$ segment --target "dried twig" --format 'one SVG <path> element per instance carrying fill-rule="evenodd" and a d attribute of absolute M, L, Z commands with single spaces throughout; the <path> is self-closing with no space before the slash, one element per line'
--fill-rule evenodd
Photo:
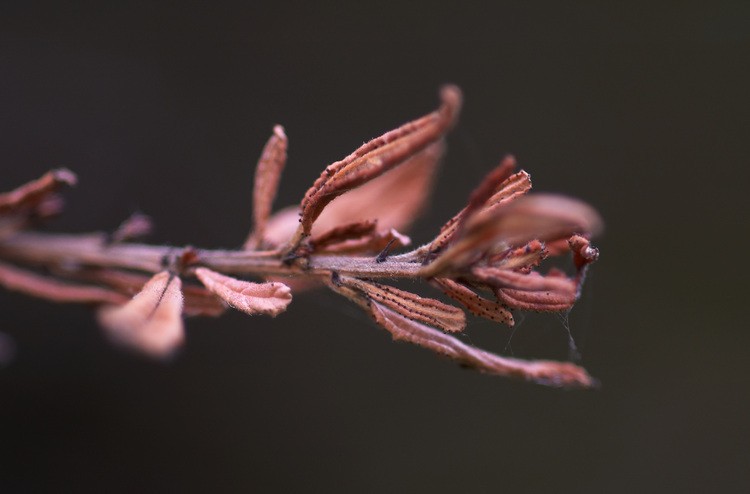
<path fill-rule="evenodd" d="M 467 206 L 446 224 L 434 240 L 405 253 L 393 253 L 411 243 L 401 232 L 409 226 L 427 201 L 436 166 L 443 153 L 445 133 L 454 125 L 462 102 L 459 90 L 451 86 L 443 88 L 441 108 L 367 143 L 346 158 L 327 167 L 297 206 L 271 214 L 271 207 L 285 162 L 287 141 L 283 128 L 277 125 L 259 160 L 255 177 L 253 228 L 242 250 L 195 250 L 127 243 L 150 230 L 150 223 L 143 215 L 129 219 L 114 234 L 60 235 L 29 231 L 35 222 L 57 211 L 61 203 L 53 193 L 61 184 L 75 184 L 75 176 L 67 170 L 54 171 L 0 198 L 0 283 L 9 289 L 56 301 L 100 304 L 99 320 L 113 340 L 156 357 L 169 355 L 184 341 L 182 315 L 219 315 L 228 305 L 250 314 L 279 315 L 293 299 L 289 285 L 297 289 L 323 284 L 362 307 L 370 317 L 397 339 L 415 343 L 480 371 L 562 387 L 592 387 L 596 383 L 582 368 L 572 363 L 507 359 L 467 345 L 453 336 L 467 325 L 464 309 L 380 283 L 377 279 L 411 278 L 427 280 L 474 315 L 513 326 L 513 310 L 556 311 L 570 309 L 579 295 L 587 267 L 598 258 L 598 251 L 590 245 L 589 237 L 601 230 L 602 222 L 595 210 L 578 200 L 552 195 L 526 195 L 532 186 L 529 174 L 515 171 L 515 158 L 506 156 L 470 196 Z M 537 268 L 547 256 L 571 253 L 577 270 L 573 277 L 553 268 L 543 275 Z M 260 278 L 260 284 L 235 278 L 247 274 Z M 182 282 L 193 279 L 204 287 Z"/>

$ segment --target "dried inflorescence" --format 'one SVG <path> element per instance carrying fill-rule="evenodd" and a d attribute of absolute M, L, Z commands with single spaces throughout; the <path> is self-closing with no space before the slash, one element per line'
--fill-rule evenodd
<path fill-rule="evenodd" d="M 295 291 L 322 284 L 354 302 L 394 338 L 423 346 L 479 371 L 564 387 L 592 387 L 595 382 L 582 367 L 567 362 L 529 361 L 498 356 L 465 344 L 454 336 L 466 327 L 466 312 L 512 326 L 514 311 L 562 311 L 570 309 L 578 298 L 588 265 L 599 257 L 589 238 L 602 230 L 602 220 L 589 205 L 560 195 L 530 194 L 530 174 L 517 170 L 514 157 L 507 155 L 470 196 L 467 206 L 447 223 L 432 241 L 408 252 L 395 254 L 412 240 L 401 232 L 408 228 L 427 201 L 438 162 L 443 154 L 445 134 L 454 126 L 462 103 L 459 89 L 449 85 L 441 91 L 441 108 L 368 142 L 342 160 L 328 166 L 297 206 L 272 213 L 272 205 L 286 160 L 287 139 L 282 126 L 276 126 L 257 164 L 253 200 L 253 228 L 241 251 L 178 249 L 129 243 L 150 230 L 150 220 L 137 214 L 111 234 L 67 235 L 42 234 L 28 231 L 35 222 L 60 210 L 60 201 L 54 193 L 61 184 L 75 184 L 75 176 L 67 170 L 54 171 L 0 198 L 0 283 L 9 289 L 61 302 L 81 302 L 99 305 L 99 321 L 113 340 L 156 357 L 169 355 L 184 341 L 183 315 L 219 315 L 229 306 L 250 314 L 278 315 L 286 309 Z M 420 277 L 460 304 L 462 308 L 387 285 L 377 280 Z M 546 257 L 571 253 L 577 271 L 572 277 L 554 267 L 543 274 L 537 269 Z M 260 282 L 245 281 L 232 276 L 254 275 Z"/>

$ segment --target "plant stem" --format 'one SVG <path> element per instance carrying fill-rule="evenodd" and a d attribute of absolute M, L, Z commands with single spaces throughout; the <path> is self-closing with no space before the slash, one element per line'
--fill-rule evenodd
<path fill-rule="evenodd" d="M 124 243 L 120 244 L 107 244 L 106 235 L 101 233 L 74 235 L 31 233 L 20 233 L 0 242 L 0 257 L 40 265 L 81 265 L 98 267 L 121 268 L 156 273 L 172 265 L 187 248 Z M 376 257 L 312 256 L 289 263 L 283 261 L 279 251 L 205 250 L 195 250 L 198 257 L 198 264 L 225 274 L 314 276 L 326 275 L 333 271 L 343 274 L 376 278 L 420 277 L 421 264 L 415 251 L 403 255 L 390 257 L 383 262 L 376 262 Z"/>

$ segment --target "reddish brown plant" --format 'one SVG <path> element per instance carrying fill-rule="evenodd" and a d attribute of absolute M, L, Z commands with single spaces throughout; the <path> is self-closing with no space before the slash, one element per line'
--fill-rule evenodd
<path fill-rule="evenodd" d="M 169 355 L 184 341 L 182 315 L 219 315 L 229 306 L 250 314 L 279 315 L 292 300 L 291 290 L 322 284 L 354 302 L 395 339 L 416 343 L 478 371 L 562 387 L 593 387 L 595 382 L 584 369 L 572 363 L 501 357 L 465 344 L 454 336 L 467 326 L 463 309 L 387 285 L 377 280 L 416 278 L 425 279 L 472 314 L 513 326 L 513 310 L 562 311 L 570 309 L 578 298 L 587 266 L 599 257 L 589 238 L 602 230 L 602 219 L 589 205 L 560 195 L 530 194 L 531 179 L 525 171 L 515 172 L 515 158 L 507 155 L 470 196 L 467 206 L 446 224 L 434 240 L 407 252 L 394 253 L 412 242 L 400 232 L 408 228 L 427 201 L 437 164 L 443 154 L 445 134 L 454 126 L 461 106 L 461 92 L 452 85 L 441 90 L 441 108 L 368 142 L 342 160 L 328 166 L 305 195 L 298 206 L 270 214 L 286 158 L 287 139 L 282 127 L 277 125 L 258 162 L 253 197 L 253 227 L 242 250 L 196 250 L 129 243 L 150 230 L 148 218 L 134 215 L 112 234 L 62 235 L 30 231 L 35 222 L 59 211 L 61 203 L 54 192 L 63 184 L 74 185 L 76 176 L 66 170 L 56 170 L 7 194 L 0 194 L 0 282 L 5 288 L 60 302 L 81 302 L 99 305 L 99 322 L 114 341 L 157 357 Z M 572 255 L 577 271 L 572 277 L 554 268 L 543 274 L 537 268 L 546 257 L 568 252 Z M 244 281 L 234 276 L 255 276 L 259 282 Z"/>

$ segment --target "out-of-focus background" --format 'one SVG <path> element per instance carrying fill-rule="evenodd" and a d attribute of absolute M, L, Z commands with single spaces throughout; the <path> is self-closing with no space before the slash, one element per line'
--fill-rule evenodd
<path fill-rule="evenodd" d="M 324 291 L 299 294 L 288 311 L 274 320 L 231 312 L 219 319 L 189 319 L 187 345 L 173 363 L 155 363 L 108 345 L 86 307 L 56 305 L 0 290 L 0 331 L 15 348 L 15 359 L 0 369 L 0 492 L 255 492 L 748 492 L 750 456 L 746 261 L 748 161 L 750 154 L 750 7 L 744 2 L 648 2 L 643 5 L 588 2 L 503 2 L 489 8 L 469 2 L 399 2 L 395 3 L 245 2 L 4 2 L 0 11 L 0 183 L 5 191 L 61 165 L 78 172 L 80 185 L 67 192 L 67 212 L 48 229 L 75 232 L 114 228 L 134 210 L 150 214 L 157 224 L 154 243 L 230 248 L 241 244 L 250 226 L 250 196 L 254 164 L 274 124 L 284 124 L 291 143 L 278 206 L 296 203 L 323 168 L 374 136 L 436 108 L 438 87 L 449 81 L 460 85 L 466 98 L 461 121 L 452 134 L 432 206 L 411 233 L 415 242 L 427 242 L 445 220 L 461 208 L 474 185 L 509 151 L 532 176 L 536 190 L 563 192 L 591 202 L 604 216 L 608 229 L 596 242 L 602 253 L 567 324 L 555 315 L 526 317 L 516 330 L 472 319 L 465 341 L 521 357 L 568 358 L 568 326 L 587 369 L 604 383 L 596 392 L 567 392 L 480 375 L 407 344 L 396 344 L 355 307 Z"/>

